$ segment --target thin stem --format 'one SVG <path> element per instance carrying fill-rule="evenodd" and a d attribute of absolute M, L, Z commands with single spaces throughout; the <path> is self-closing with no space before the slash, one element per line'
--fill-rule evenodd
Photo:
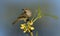
<path fill-rule="evenodd" d="M 38 36 L 38 30 L 36 33 L 36 36 Z"/>
<path fill-rule="evenodd" d="M 42 17 L 37 17 L 32 21 L 34 22 L 38 19 Z"/>
<path fill-rule="evenodd" d="M 30 32 L 30 35 L 33 36 L 33 32 Z"/>
<path fill-rule="evenodd" d="M 38 15 L 33 21 L 34 23 L 37 19 L 41 18 L 42 14 L 41 13 L 40 7 L 38 10 Z"/>
<path fill-rule="evenodd" d="M 35 22 L 38 18 L 38 17 L 34 19 L 33 22 Z"/>
<path fill-rule="evenodd" d="M 29 36 L 27 33 L 26 36 Z"/>

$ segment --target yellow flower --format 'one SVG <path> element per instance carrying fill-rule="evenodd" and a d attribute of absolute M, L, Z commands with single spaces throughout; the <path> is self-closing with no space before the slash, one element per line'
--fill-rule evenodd
<path fill-rule="evenodd" d="M 34 27 L 31 27 L 31 30 L 34 30 Z"/>
<path fill-rule="evenodd" d="M 27 29 L 22 32 L 26 33 L 27 31 Z"/>
<path fill-rule="evenodd" d="M 29 21 L 26 25 L 25 23 L 20 25 L 22 26 L 20 27 L 23 31 L 24 33 L 33 31 L 34 29 L 35 28 L 31 25 L 34 24 Z"/>
<path fill-rule="evenodd" d="M 25 24 L 21 24 L 21 27 L 19 28 L 24 29 L 25 28 Z"/>
<path fill-rule="evenodd" d="M 32 25 L 33 25 L 33 21 L 31 20 L 32 21 L 28 21 L 27 24 Z"/>

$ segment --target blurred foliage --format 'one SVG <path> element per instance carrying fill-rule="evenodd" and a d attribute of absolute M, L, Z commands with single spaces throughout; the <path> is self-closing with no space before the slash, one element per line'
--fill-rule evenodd
<path fill-rule="evenodd" d="M 42 16 L 47 16 L 51 17 L 55 19 L 58 19 L 58 17 L 52 14 L 48 14 L 44 13 L 44 15 L 39 7 L 38 10 L 38 18 L 40 16 L 44 17 Z"/>

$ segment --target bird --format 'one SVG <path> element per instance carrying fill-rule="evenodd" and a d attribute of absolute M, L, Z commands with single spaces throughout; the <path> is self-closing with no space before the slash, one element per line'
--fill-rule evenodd
<path fill-rule="evenodd" d="M 32 13 L 30 9 L 28 8 L 23 8 L 22 11 L 23 9 L 23 13 L 20 14 L 18 18 L 17 16 L 17 19 L 12 23 L 14 24 L 22 20 L 25 22 L 29 21 L 29 19 L 32 15 Z"/>

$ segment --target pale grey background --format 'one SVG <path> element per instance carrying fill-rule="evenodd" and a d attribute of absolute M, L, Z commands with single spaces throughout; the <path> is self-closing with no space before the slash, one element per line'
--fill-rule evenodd
<path fill-rule="evenodd" d="M 60 14 L 60 0 L 0 0 L 0 36 L 25 36 L 25 35 L 19 28 L 19 22 L 18 25 L 12 26 L 12 22 L 16 19 L 21 12 L 21 9 L 26 7 L 31 8 L 32 12 L 33 10 L 38 8 L 38 6 L 39 4 L 41 8 L 43 13 L 48 13 L 46 14 L 50 13 L 54 15 L 58 16 L 58 19 L 57 20 L 53 18 L 49 17 L 44 17 L 38 21 L 40 21 L 40 23 L 37 23 L 37 20 L 35 23 L 36 31 L 35 29 L 34 34 L 35 36 L 35 32 L 38 31 L 39 31 L 39 36 L 60 36 L 60 15 L 59 17 Z M 13 6 L 13 4 L 17 6 L 17 9 L 18 7 L 20 11 L 18 13 L 15 9 L 15 11 L 9 11 L 8 6 L 9 5 L 10 7 L 12 3 Z M 47 7 L 46 8 L 46 6 L 47 6 Z M 12 9 L 11 8 L 11 10 L 12 10 Z M 38 27 L 39 27 L 39 28 L 38 29 Z"/>

